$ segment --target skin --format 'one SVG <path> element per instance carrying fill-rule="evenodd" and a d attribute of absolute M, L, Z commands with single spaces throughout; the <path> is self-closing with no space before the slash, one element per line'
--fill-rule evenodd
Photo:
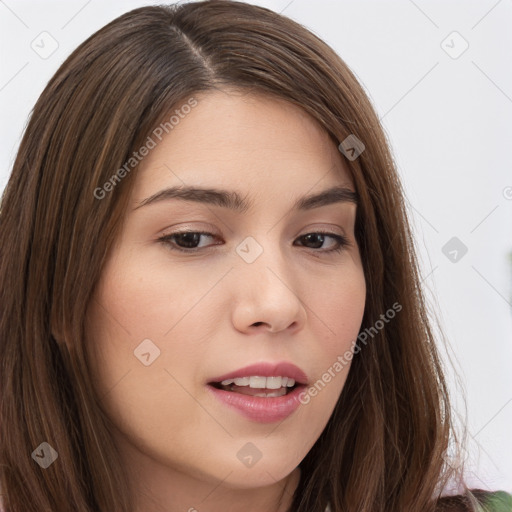
<path fill-rule="evenodd" d="M 338 185 L 355 188 L 336 145 L 311 117 L 294 105 L 270 97 L 224 90 L 194 96 L 199 104 L 173 128 L 141 162 L 119 238 L 106 263 L 87 312 L 87 338 L 96 389 L 103 409 L 113 423 L 112 435 L 127 468 L 136 497 L 135 511 L 287 512 L 300 475 L 299 464 L 323 431 L 343 388 L 350 366 L 346 365 L 307 405 L 302 405 L 284 421 L 267 424 L 253 422 L 215 399 L 205 386 L 214 377 L 256 362 L 289 360 L 305 371 L 312 385 L 345 351 L 350 350 L 362 324 L 366 287 L 360 255 L 354 235 L 356 205 L 345 201 L 302 212 L 290 210 L 296 199 Z M 216 205 L 173 199 L 138 207 L 142 201 L 163 189 L 180 184 L 235 190 L 253 204 L 247 212 L 238 213 Z M 179 238 L 165 245 L 158 238 L 187 229 L 214 233 L 195 240 L 196 253 L 183 253 L 170 247 L 195 247 Z M 250 265 L 240 257 L 235 248 L 249 235 L 263 248 L 263 253 Z M 133 353 L 144 339 L 151 339 L 161 354 L 147 367 Z M 242 464 L 236 453 L 250 441 L 261 453 L 261 459 L 250 468 Z M 346 236 L 350 243 L 339 252 L 324 252 L 339 245 L 333 237 L 303 239 L 303 235 L 323 230 Z"/>

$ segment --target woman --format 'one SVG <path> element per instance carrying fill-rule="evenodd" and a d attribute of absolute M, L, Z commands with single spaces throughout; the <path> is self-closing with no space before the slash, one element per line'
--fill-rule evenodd
<path fill-rule="evenodd" d="M 474 510 L 494 498 L 506 503 L 507 495 L 464 491 L 459 497 L 440 498 L 453 472 L 446 456 L 450 435 L 454 435 L 446 385 L 425 308 L 401 188 L 383 132 L 368 99 L 347 66 L 327 45 L 295 22 L 262 8 L 226 0 L 138 9 L 119 17 L 85 41 L 62 65 L 37 101 L 1 202 L 1 301 L 0 348 L 3 365 L 1 388 L 1 482 L 6 512 L 55 511 L 207 511 L 227 510 L 297 512 Z"/>

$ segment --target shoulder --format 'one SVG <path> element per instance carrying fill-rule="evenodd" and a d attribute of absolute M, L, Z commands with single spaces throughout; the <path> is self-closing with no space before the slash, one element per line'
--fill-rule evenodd
<path fill-rule="evenodd" d="M 476 512 L 507 512 L 512 512 L 512 495 L 502 491 L 491 492 L 478 489 L 474 489 L 470 491 L 482 509 L 475 511 Z M 472 512 L 475 510 L 471 505 L 471 501 L 467 495 L 459 495 L 440 498 L 437 503 L 436 512 Z"/>

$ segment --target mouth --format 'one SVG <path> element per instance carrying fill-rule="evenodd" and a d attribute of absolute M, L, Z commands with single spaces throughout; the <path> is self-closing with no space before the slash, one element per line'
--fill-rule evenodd
<path fill-rule="evenodd" d="M 297 387 L 301 386 L 301 383 L 296 383 L 294 379 L 285 377 L 271 377 L 255 376 L 253 377 L 238 378 L 232 379 L 227 379 L 221 382 L 211 382 L 207 384 L 220 390 L 251 396 L 269 398 L 284 396 L 293 392 Z"/>
<path fill-rule="evenodd" d="M 252 422 L 265 423 L 273 423 L 284 420 L 293 414 L 302 404 L 301 396 L 306 387 L 307 377 L 303 378 L 304 374 L 299 371 L 295 371 L 295 376 L 300 376 L 301 381 L 297 381 L 292 377 L 277 375 L 264 376 L 251 374 L 250 376 L 238 377 L 231 375 L 220 378 L 216 378 L 208 383 L 206 387 L 211 393 L 213 398 L 227 410 L 235 411 Z M 272 371 L 267 368 L 267 374 Z"/>
<path fill-rule="evenodd" d="M 212 387 L 217 390 L 255 397 L 268 398 L 281 397 L 292 393 L 298 388 L 306 387 L 308 378 L 304 371 L 292 363 L 286 362 L 274 363 L 266 362 L 254 364 L 231 372 L 227 374 L 213 378 L 208 382 L 208 386 Z"/>

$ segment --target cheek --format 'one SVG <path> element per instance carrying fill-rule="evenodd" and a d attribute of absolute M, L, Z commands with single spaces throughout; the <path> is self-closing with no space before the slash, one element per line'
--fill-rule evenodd
<path fill-rule="evenodd" d="M 164 258 L 156 262 L 144 256 L 145 252 L 140 249 L 113 255 L 103 270 L 101 280 L 90 303 L 87 314 L 87 345 L 99 396 L 106 396 L 110 407 L 115 408 L 118 414 L 118 406 L 123 407 L 126 414 L 140 410 L 140 403 L 147 403 L 143 395 L 151 396 L 151 402 L 157 403 L 161 400 L 167 410 L 171 400 L 189 399 L 180 384 L 195 381 L 204 355 L 203 339 L 209 339 L 211 334 L 219 325 L 215 318 L 218 312 L 218 290 L 213 290 L 219 279 L 218 272 L 186 272 L 184 266 L 168 264 Z M 117 404 L 115 396 L 122 405 Z"/>
<path fill-rule="evenodd" d="M 322 338 L 326 352 L 332 357 L 333 353 L 341 350 L 345 351 L 356 339 L 360 329 L 365 309 L 366 295 L 366 285 L 363 271 L 361 265 L 353 265 L 345 271 L 341 271 L 324 280 L 321 285 L 315 282 L 309 283 L 308 301 L 310 321 L 317 326 L 317 334 L 326 333 Z"/>
<path fill-rule="evenodd" d="M 101 283 L 96 292 L 97 301 L 102 307 L 100 313 L 100 323 L 104 326 L 109 324 L 118 332 L 124 332 L 123 337 L 129 336 L 134 341 L 149 338 L 161 339 L 172 335 L 174 328 L 186 320 L 188 313 L 196 307 L 203 297 L 219 278 L 216 274 L 190 271 L 183 266 L 163 260 L 156 263 L 152 259 L 144 257 L 145 251 L 139 250 L 137 254 L 133 251 L 125 251 L 126 256 L 114 257 L 104 269 Z"/>
<path fill-rule="evenodd" d="M 322 285 L 317 282 L 309 282 L 306 304 L 308 308 L 309 328 L 316 342 L 309 347 L 312 355 L 311 365 L 314 361 L 314 375 L 310 386 L 304 392 L 300 400 L 303 406 L 304 421 L 309 421 L 313 440 L 320 435 L 334 409 L 342 391 L 350 369 L 354 348 L 364 315 L 366 296 L 366 285 L 362 266 L 357 258 L 353 264 L 349 265 L 342 271 L 333 274 L 330 279 L 321 280 Z M 311 416 L 319 420 L 311 422 Z"/>
<path fill-rule="evenodd" d="M 174 460 L 183 459 L 182 446 L 174 441 L 191 437 L 190 425 L 201 425 L 205 423 L 204 412 L 193 398 L 192 383 L 203 354 L 201 343 L 192 343 L 206 331 L 199 321 L 197 302 L 219 278 L 203 279 L 199 282 L 199 277 L 171 270 L 165 275 L 140 260 L 123 260 L 119 258 L 104 268 L 101 281 L 87 311 L 87 345 L 93 373 L 93 383 L 102 408 L 118 429 L 143 451 L 151 453 L 156 460 L 164 452 Z"/>

